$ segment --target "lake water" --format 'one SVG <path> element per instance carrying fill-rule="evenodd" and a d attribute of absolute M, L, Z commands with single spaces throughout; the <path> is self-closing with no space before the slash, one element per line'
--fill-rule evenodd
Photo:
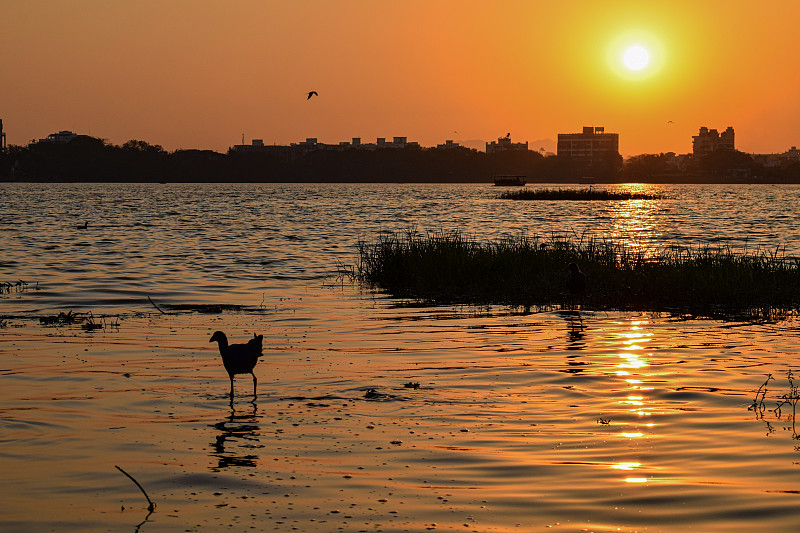
<path fill-rule="evenodd" d="M 740 249 L 785 249 L 789 256 L 800 256 L 799 186 L 620 185 L 664 193 L 663 200 L 616 202 L 518 202 L 497 200 L 498 188 L 482 185 L 278 185 L 0 184 L 0 281 L 12 284 L 0 297 L 0 531 L 500 531 L 800 531 L 800 444 L 793 415 L 791 371 L 800 350 L 798 320 L 758 323 L 677 320 L 652 314 L 523 312 L 501 307 L 414 307 L 336 277 L 338 265 L 357 262 L 356 243 L 387 231 L 462 232 L 481 240 L 521 235 L 586 234 L 652 250 L 665 246 L 718 244 Z M 250 376 L 237 376 L 234 403 L 228 399 L 229 382 L 210 336 L 219 329 L 236 343 L 264 333 L 264 356 L 256 368 L 259 395 L 253 403 Z M 91 314 L 99 328 L 39 321 L 67 311 Z M 217 313 L 169 311 L 180 305 L 239 305 Z M 115 468 L 116 464 L 135 477 L 158 507 L 150 515 L 142 492 Z M 752 410 L 758 389 L 771 373 L 774 377 Z"/>

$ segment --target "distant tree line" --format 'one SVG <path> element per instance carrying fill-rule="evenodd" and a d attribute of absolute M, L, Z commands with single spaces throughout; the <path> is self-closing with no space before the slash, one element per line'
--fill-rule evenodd
<path fill-rule="evenodd" d="M 333 150 L 321 149 L 302 152 L 294 147 L 268 147 L 264 150 L 216 152 L 209 150 L 178 150 L 170 152 L 141 140 L 131 140 L 119 146 L 91 136 L 77 136 L 67 143 L 37 143 L 27 146 L 10 146 L 0 156 L 0 181 L 47 181 L 212 182 L 216 181 L 263 182 L 490 182 L 495 175 L 523 175 L 531 182 L 569 182 L 589 177 L 602 181 L 733 181 L 757 178 L 778 182 L 800 181 L 800 164 L 791 164 L 769 169 L 761 167 L 747 154 L 738 151 L 716 152 L 699 160 L 690 160 L 687 168 L 678 171 L 671 162 L 671 156 L 663 154 L 646 154 L 633 157 L 624 163 L 618 154 L 610 154 L 588 166 L 561 156 L 545 156 L 535 151 L 509 151 L 490 154 L 463 147 L 435 148 L 419 147 Z"/>

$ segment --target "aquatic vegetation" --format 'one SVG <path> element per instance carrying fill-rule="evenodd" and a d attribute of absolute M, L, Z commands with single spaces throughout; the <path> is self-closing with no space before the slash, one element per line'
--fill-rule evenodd
<path fill-rule="evenodd" d="M 59 312 L 58 315 L 51 315 L 43 316 L 39 318 L 40 323 L 44 325 L 69 325 L 81 323 L 88 319 L 89 317 L 88 313 L 76 312 L 69 310 L 67 313 Z"/>
<path fill-rule="evenodd" d="M 108 327 L 119 328 L 119 317 L 109 318 L 108 322 L 105 317 L 100 317 L 99 321 L 97 321 L 91 311 L 85 312 L 74 312 L 70 310 L 67 312 L 60 312 L 56 315 L 39 316 L 39 322 L 45 326 L 63 326 L 80 325 L 81 328 L 89 332 L 99 329 L 104 329 Z"/>
<path fill-rule="evenodd" d="M 95 322 L 91 314 L 87 319 L 81 326 L 85 331 L 93 331 L 97 329 L 101 329 L 105 326 L 103 322 Z"/>
<path fill-rule="evenodd" d="M 29 283 L 22 280 L 18 280 L 14 282 L 0 282 L 0 294 L 8 294 L 14 292 L 22 292 L 30 290 L 39 290 L 38 281 L 32 287 Z"/>
<path fill-rule="evenodd" d="M 785 393 L 779 394 L 775 394 L 771 398 L 775 403 L 775 407 L 769 410 L 774 414 L 775 420 L 785 420 L 788 422 L 792 432 L 792 438 L 795 440 L 800 440 L 800 435 L 796 429 L 797 410 L 798 402 L 800 402 L 800 385 L 795 380 L 795 376 L 791 370 L 788 370 L 786 375 L 788 386 Z M 775 431 L 765 417 L 767 406 L 766 401 L 769 393 L 768 384 L 776 379 L 770 373 L 764 382 L 758 389 L 752 404 L 748 408 L 749 411 L 753 411 L 757 419 L 767 422 L 768 434 Z M 788 407 L 788 413 L 784 413 L 783 409 Z"/>
<path fill-rule="evenodd" d="M 800 308 L 800 263 L 779 251 L 736 252 L 726 247 L 703 246 L 692 248 L 671 246 L 658 251 L 635 249 L 603 239 L 587 237 L 553 236 L 547 239 L 526 236 L 487 242 L 478 242 L 457 232 L 423 235 L 413 232 L 381 235 L 375 242 L 358 244 L 359 262 L 346 272 L 354 279 L 396 297 L 431 303 L 496 304 L 519 306 L 580 307 L 584 309 L 666 312 L 677 315 L 728 318 L 773 318 L 795 312 Z M 567 290 L 567 265 L 576 263 L 585 275 L 585 294 L 571 295 Z"/>
<path fill-rule="evenodd" d="M 522 189 L 504 192 L 498 197 L 499 199 L 520 200 L 571 200 L 575 201 L 594 200 L 630 200 L 659 199 L 663 197 L 657 194 L 649 193 L 625 191 L 613 191 L 602 189 L 598 189 L 591 187 L 577 189 L 546 188 L 536 189 Z"/>

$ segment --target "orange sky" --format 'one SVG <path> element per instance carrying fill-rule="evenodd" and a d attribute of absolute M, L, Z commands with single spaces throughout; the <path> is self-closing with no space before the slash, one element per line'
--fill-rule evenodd
<path fill-rule="evenodd" d="M 736 128 L 736 148 L 752 153 L 781 152 L 800 144 L 800 61 L 796 55 L 800 40 L 800 1 L 572 1 L 568 2 L 437 0 L 391 2 L 314 0 L 283 2 L 260 0 L 4 1 L 0 23 L 0 113 L 10 144 L 22 144 L 62 129 L 104 138 L 116 144 L 137 138 L 169 148 L 207 148 L 223 151 L 245 136 L 283 145 L 316 136 L 320 142 L 335 143 L 355 137 L 374 142 L 376 137 L 406 136 L 428 147 L 446 140 L 492 140 L 511 132 L 514 141 L 556 140 L 558 133 L 577 132 L 585 125 L 595 125 L 620 134 L 620 151 L 625 155 L 671 151 L 686 154 L 699 127 Z M 648 48 L 652 62 L 638 75 L 620 66 L 625 46 L 638 43 Z M 306 91 L 317 90 L 320 97 L 306 101 Z"/>

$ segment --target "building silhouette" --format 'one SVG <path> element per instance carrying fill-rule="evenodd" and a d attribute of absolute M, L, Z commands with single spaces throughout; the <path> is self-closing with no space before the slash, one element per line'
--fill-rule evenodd
<path fill-rule="evenodd" d="M 558 134 L 557 155 L 566 157 L 591 166 L 595 162 L 607 160 L 611 156 L 616 156 L 619 151 L 619 135 L 615 133 L 606 133 L 603 127 L 595 127 L 589 126 L 584 128 L 581 133 Z"/>
<path fill-rule="evenodd" d="M 5 150 L 6 146 L 6 135 L 3 129 L 3 123 L 1 118 L 0 120 L 0 150 Z"/>
<path fill-rule="evenodd" d="M 377 138 L 375 143 L 363 143 L 360 137 L 353 137 L 350 142 L 344 141 L 334 144 L 319 143 L 318 138 L 307 138 L 303 141 L 286 146 L 282 145 L 265 145 L 262 139 L 252 139 L 251 144 L 239 144 L 231 147 L 230 151 L 235 152 L 290 153 L 293 157 L 316 151 L 344 151 L 352 149 L 366 150 L 387 149 L 420 148 L 419 142 L 409 140 L 404 136 L 395 136 L 390 142 L 384 137 Z"/>
<path fill-rule="evenodd" d="M 693 137 L 693 156 L 700 157 L 718 150 L 728 150 L 735 151 L 734 136 L 734 129 L 728 126 L 725 131 L 720 134 L 716 129 L 710 129 L 704 126 L 699 129 L 699 134 Z"/>
<path fill-rule="evenodd" d="M 447 139 L 444 144 L 437 144 L 436 147 L 438 149 L 452 149 L 461 148 L 461 145 L 457 142 L 451 139 Z"/>
<path fill-rule="evenodd" d="M 513 143 L 509 133 L 504 137 L 500 137 L 497 141 L 493 141 L 490 143 L 486 142 L 486 152 L 487 154 L 511 151 L 528 151 L 528 142 L 520 143 Z"/>
<path fill-rule="evenodd" d="M 64 144 L 68 143 L 77 137 L 78 135 L 70 131 L 63 130 L 56 133 L 49 134 L 46 138 L 42 138 L 37 141 L 34 141 L 30 144 Z"/>

